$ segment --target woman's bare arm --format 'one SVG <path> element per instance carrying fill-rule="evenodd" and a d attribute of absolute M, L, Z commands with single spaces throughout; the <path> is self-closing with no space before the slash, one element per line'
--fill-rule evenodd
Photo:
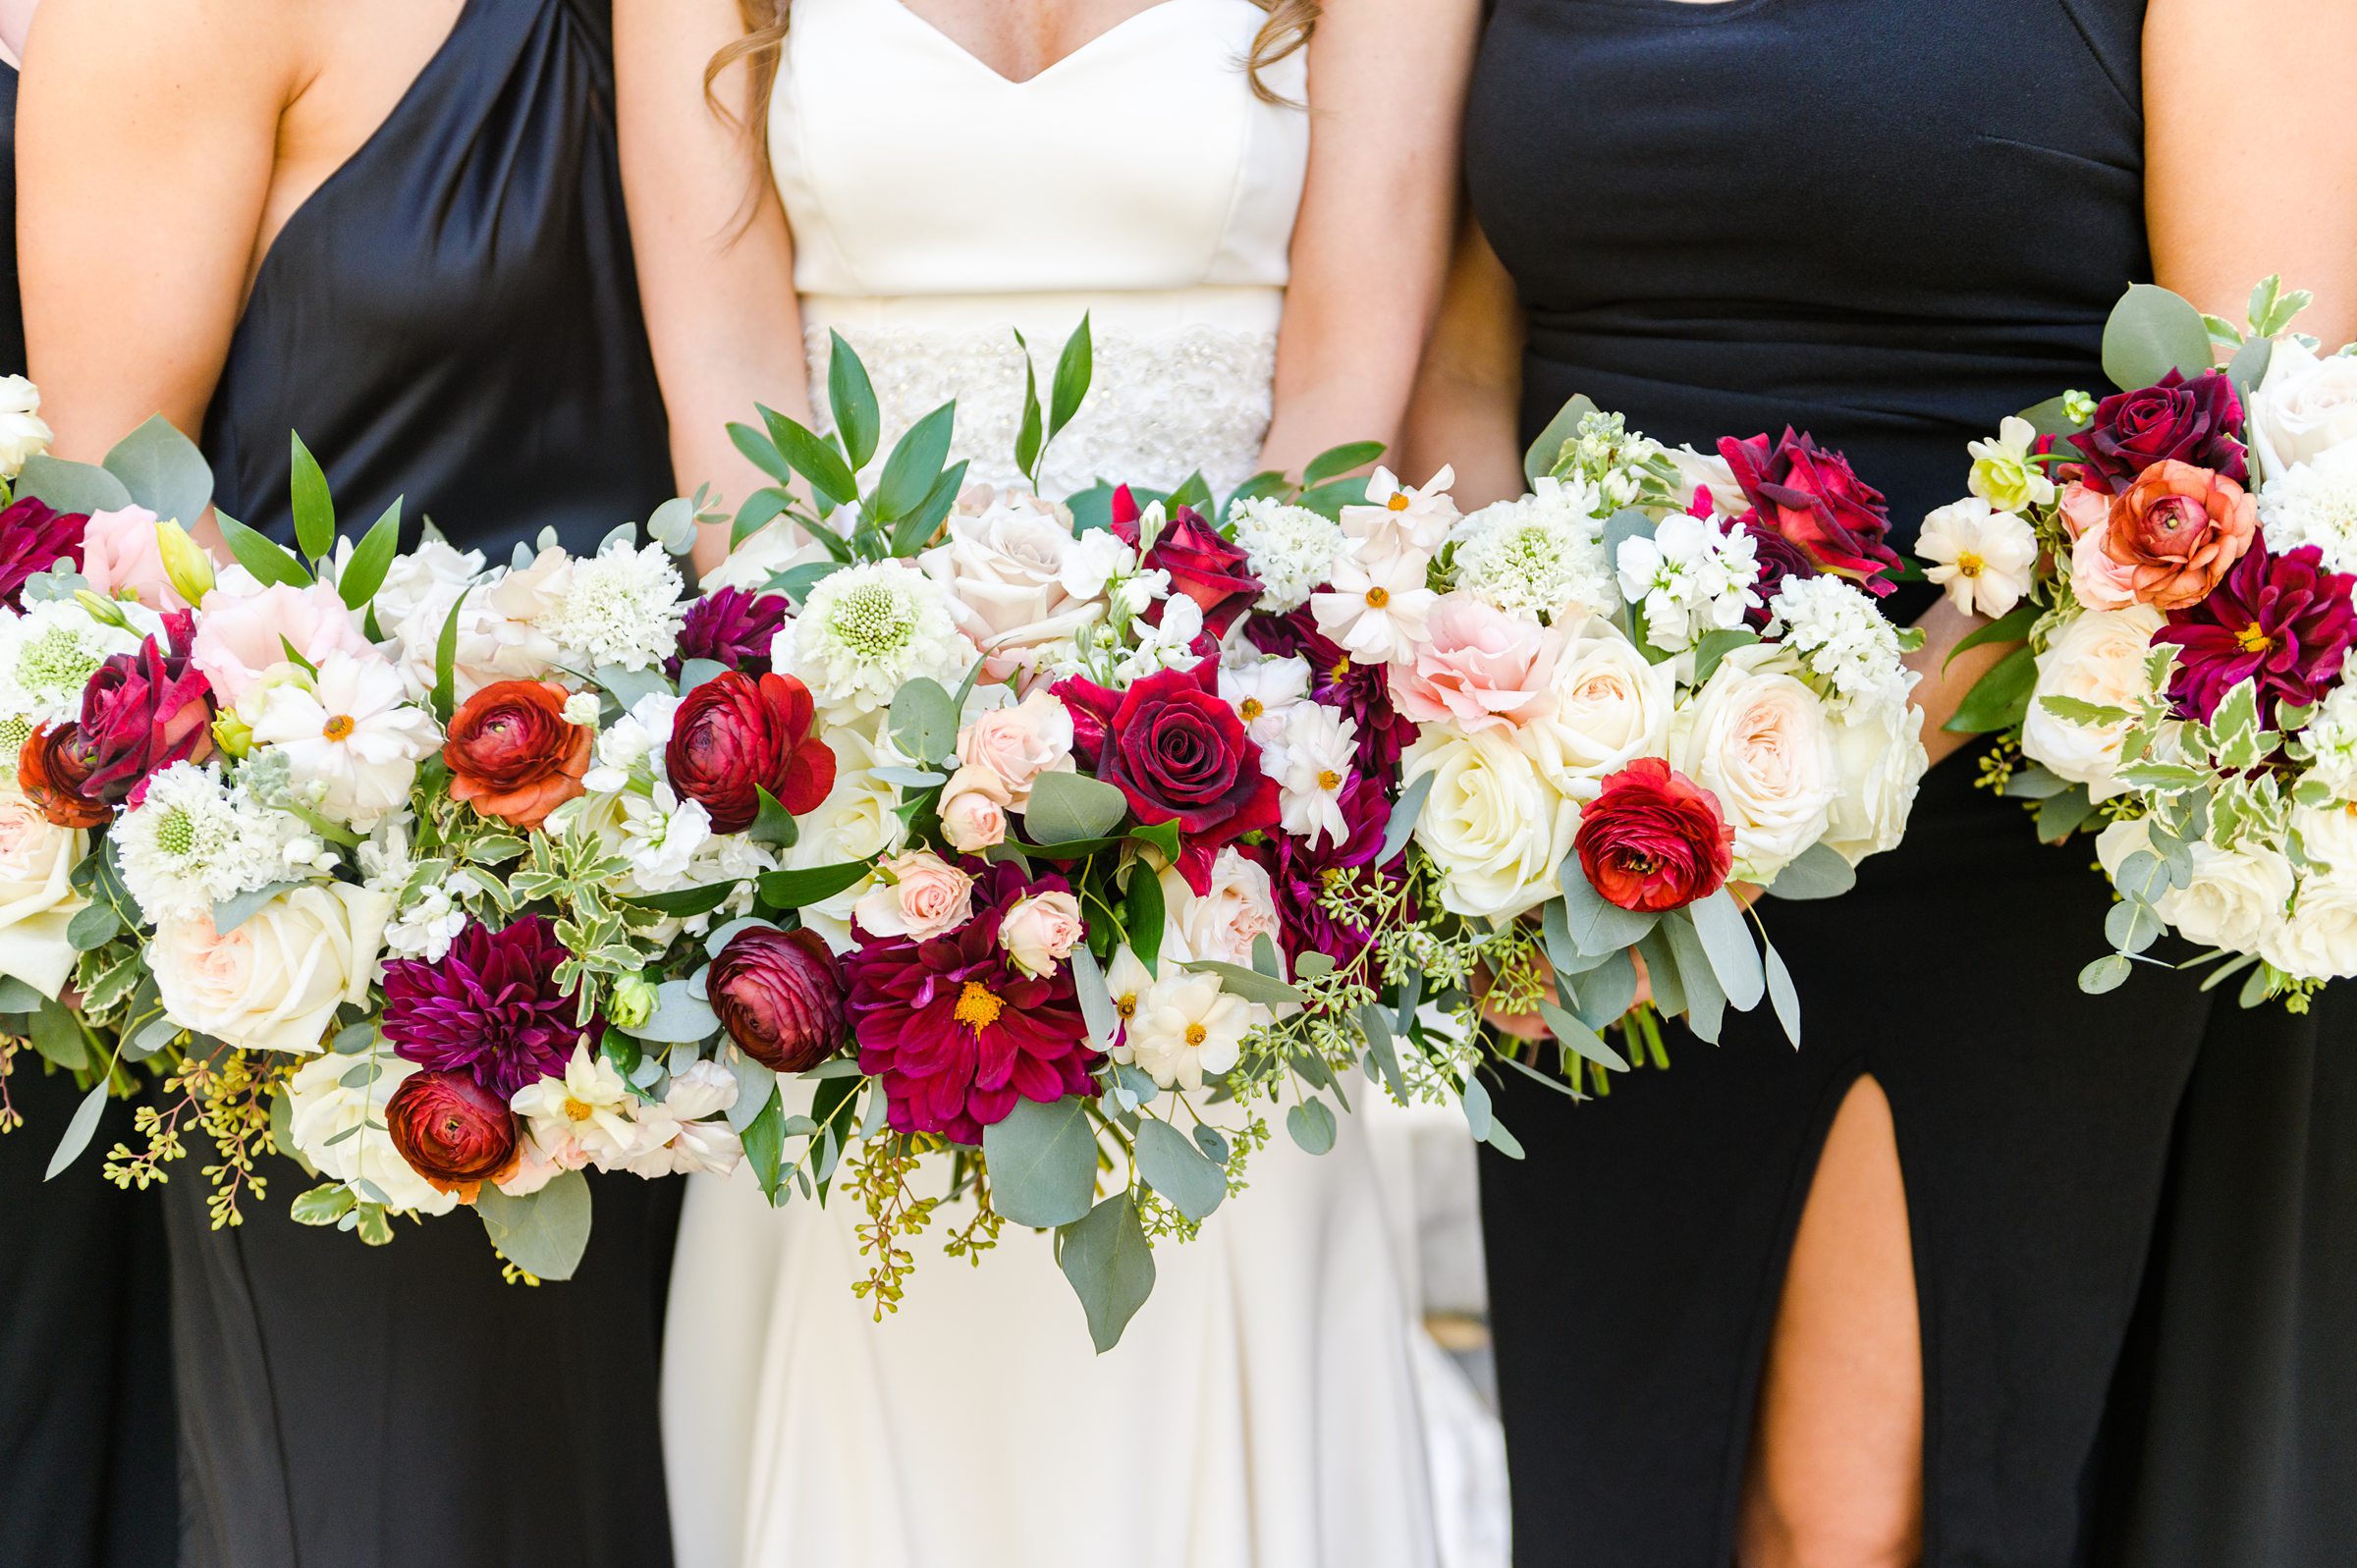
<path fill-rule="evenodd" d="M 1525 488 L 1518 429 L 1524 322 L 1513 283 L 1469 213 L 1460 227 L 1438 326 L 1426 351 L 1413 394 L 1403 446 L 1407 471 L 1420 475 L 1451 463 L 1456 472 L 1455 499 L 1467 511 L 1522 494 Z"/>

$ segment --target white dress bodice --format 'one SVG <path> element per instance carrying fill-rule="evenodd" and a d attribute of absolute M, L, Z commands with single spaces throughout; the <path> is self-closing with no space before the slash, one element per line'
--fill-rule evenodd
<path fill-rule="evenodd" d="M 1082 415 L 1052 447 L 1045 488 L 1058 496 L 1105 479 L 1168 489 L 1198 465 L 1218 488 L 1233 487 L 1254 472 L 1269 419 L 1277 333 L 1309 146 L 1305 50 L 1263 72 L 1276 103 L 1257 96 L 1243 62 L 1267 13 L 1249 0 L 1161 0 L 1019 83 L 1001 76 L 897 0 L 795 0 L 767 122 L 771 165 L 793 234 L 815 399 L 822 419 L 830 330 L 850 342 L 875 382 L 888 438 L 952 397 L 959 402 L 957 452 L 979 477 L 1009 481 L 1023 382 L 1019 329 L 1036 358 L 1043 397 L 1061 345 L 1086 312 L 1091 319 L 1095 375 Z"/>

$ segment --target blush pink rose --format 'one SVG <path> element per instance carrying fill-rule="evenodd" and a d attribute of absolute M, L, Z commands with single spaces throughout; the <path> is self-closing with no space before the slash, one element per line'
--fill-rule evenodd
<path fill-rule="evenodd" d="M 883 860 L 878 868 L 888 880 L 880 882 L 859 897 L 852 912 L 862 931 L 880 938 L 905 937 L 919 943 L 960 928 L 971 918 L 973 878 L 925 849 Z"/>
<path fill-rule="evenodd" d="M 1552 676 L 1564 641 L 1562 631 L 1542 627 L 1530 617 L 1506 613 L 1470 595 L 1453 592 L 1439 598 L 1426 624 L 1431 639 L 1417 650 L 1413 663 L 1392 666 L 1392 692 L 1399 714 L 1418 723 L 1447 723 L 1467 733 L 1494 728 L 1515 728 L 1553 712 Z"/>
<path fill-rule="evenodd" d="M 2085 608 L 2102 611 L 2122 610 L 2134 603 L 2134 569 L 2113 560 L 2107 546 L 2111 505 L 2110 497 L 2075 480 L 2064 487 L 2058 502 L 2060 516 L 2073 541 L 2069 565 L 2072 593 Z"/>
<path fill-rule="evenodd" d="M 1084 937 L 1084 925 L 1078 899 L 1068 891 L 1052 891 L 1017 899 L 1007 911 L 1000 926 L 999 941 L 1016 965 L 1030 975 L 1045 977 L 1069 956 Z"/>
<path fill-rule="evenodd" d="M 84 530 L 82 573 L 94 590 L 105 596 L 119 598 L 128 594 L 152 610 L 163 611 L 192 608 L 171 583 L 161 558 L 155 514 L 142 507 L 135 506 L 92 514 Z"/>
<path fill-rule="evenodd" d="M 321 583 L 301 588 L 276 583 L 251 596 L 234 597 L 218 590 L 206 595 L 194 641 L 193 664 L 205 675 L 223 705 L 232 707 L 273 666 L 288 663 L 287 643 L 314 665 L 338 652 L 371 660 L 378 656 L 334 587 Z"/>
<path fill-rule="evenodd" d="M 986 788 L 1008 809 L 1020 810 L 1027 805 L 1033 782 L 1044 772 L 1072 770 L 1073 724 L 1068 708 L 1049 691 L 1036 690 L 1013 707 L 995 709 L 978 716 L 959 735 L 956 751 L 963 774 L 970 771 L 974 786 Z"/>
<path fill-rule="evenodd" d="M 938 807 L 944 835 L 952 845 L 961 853 L 975 853 L 1005 840 L 1007 834 L 1006 806 L 993 793 L 989 782 L 976 779 L 971 768 L 960 767 L 945 787 Z"/>

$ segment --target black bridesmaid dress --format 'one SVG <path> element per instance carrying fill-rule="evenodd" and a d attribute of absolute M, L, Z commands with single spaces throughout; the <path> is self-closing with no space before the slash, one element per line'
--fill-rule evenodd
<path fill-rule="evenodd" d="M 2110 998 L 2082 997 L 2075 972 L 2100 951 L 2109 892 L 2085 855 L 2040 846 L 2021 812 L 1978 789 L 1969 750 L 1927 778 L 1903 847 L 1868 861 L 1846 898 L 1768 906 L 1769 929 L 1797 981 L 1806 1017 L 1797 1054 L 1764 1014 L 1732 1018 L 1716 1049 L 1675 1031 L 1671 1071 L 1622 1074 L 1607 1100 L 1578 1106 L 1510 1074 L 1500 1112 L 1530 1152 L 1517 1163 L 1483 1151 L 1484 1209 L 1517 1562 L 1590 1568 L 1727 1568 L 1784 1263 L 1827 1128 L 1849 1088 L 1870 1073 L 1890 1098 L 1909 1206 L 1926 1380 L 1924 1564 L 1944 1568 L 2056 1568 L 2088 1560 L 2109 1396 L 2147 1261 L 2171 1127 L 2211 1005 L 2190 978 L 2147 970 Z M 1472 85 L 1466 158 L 1472 204 L 1527 306 L 1525 435 L 1579 391 L 1672 443 L 1808 428 L 1887 494 L 1901 549 L 1927 510 L 1963 494 L 1967 441 L 2065 386 L 2101 390 L 2100 336 L 2110 304 L 2150 268 L 2142 217 L 2141 0 L 1498 0 Z M 1910 619 L 1928 597 L 1918 588 L 1891 608 Z"/>
<path fill-rule="evenodd" d="M 450 36 L 380 130 L 295 214 L 265 259 L 204 426 L 222 508 L 287 538 L 288 430 L 297 427 L 327 466 L 342 513 L 363 523 L 401 492 L 461 547 L 482 547 L 497 560 L 547 524 L 580 549 L 671 494 L 664 418 L 637 305 L 618 178 L 609 12 L 597 0 L 468 0 Z M 410 1225 L 383 1249 L 288 1218 L 288 1201 L 307 1183 L 294 1164 L 274 1162 L 269 1195 L 235 1229 L 209 1230 L 194 1161 L 168 1185 L 182 1449 L 183 1568 L 665 1568 L 671 1559 L 656 1407 L 659 1316 L 681 1196 L 678 1182 L 596 1178 L 594 1235 L 575 1280 L 534 1286 L 506 1284 L 480 1225 L 465 1213 Z"/>
<path fill-rule="evenodd" d="M 7 1083 L 8 1100 L 24 1125 L 0 1138 L 0 1568 L 152 1568 L 170 1558 L 173 1538 L 170 1376 L 164 1305 L 168 1288 L 159 1193 L 122 1193 L 102 1181 L 89 1155 L 53 1181 L 44 1180 L 49 1159 L 82 1096 L 69 1075 L 52 1071 L 29 1050 L 19 1053 Z M 13 241 L 0 244 L 0 374 L 23 374 L 27 360 Z M 0 232 L 13 236 L 15 204 L 13 142 L 19 75 L 0 62 Z M 130 1109 L 116 1104 L 93 1140 L 100 1149 L 130 1135 Z"/>

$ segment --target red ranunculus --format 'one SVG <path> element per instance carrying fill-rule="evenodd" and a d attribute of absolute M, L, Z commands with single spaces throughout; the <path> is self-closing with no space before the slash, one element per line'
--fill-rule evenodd
<path fill-rule="evenodd" d="M 90 763 L 74 723 L 34 730 L 21 748 L 18 767 L 19 787 L 45 819 L 63 828 L 89 829 L 109 822 L 114 812 L 108 803 L 85 792 Z"/>
<path fill-rule="evenodd" d="M 1076 732 L 1085 714 L 1101 737 L 1092 765 L 1100 778 L 1121 787 L 1139 820 L 1148 826 L 1176 820 L 1182 836 L 1178 868 L 1196 893 L 1208 893 L 1215 851 L 1245 833 L 1275 829 L 1281 818 L 1279 787 L 1260 768 L 1260 750 L 1232 705 L 1218 696 L 1218 660 L 1209 657 L 1192 669 L 1163 670 L 1140 680 L 1126 690 L 1100 724 L 1096 718 L 1112 693 L 1072 678 L 1052 688 L 1074 712 Z"/>
<path fill-rule="evenodd" d="M 201 762 L 212 754 L 211 725 L 215 714 L 210 682 L 191 662 L 195 617 L 184 609 L 163 617 L 168 644 L 149 636 L 137 652 L 112 656 L 93 674 L 84 689 L 75 743 L 88 768 L 80 791 L 95 799 L 138 805 L 150 776 L 180 761 Z"/>
<path fill-rule="evenodd" d="M 48 570 L 63 559 L 79 570 L 82 563 L 84 531 L 89 517 L 84 514 L 56 512 L 34 497 L 20 497 L 0 512 L 0 600 L 12 609 L 22 610 L 22 589 L 29 576 Z"/>
<path fill-rule="evenodd" d="M 731 1039 L 753 1059 L 779 1073 L 805 1072 L 838 1052 L 846 1042 L 846 983 L 839 963 L 821 937 L 807 929 L 790 932 L 750 925 L 735 935 L 714 959 L 705 979 L 710 1003 Z"/>
<path fill-rule="evenodd" d="M 404 1160 L 433 1186 L 472 1203 L 482 1182 L 506 1179 L 521 1162 L 516 1119 L 504 1101 L 464 1071 L 418 1071 L 404 1081 L 385 1104 L 387 1134 Z"/>
<path fill-rule="evenodd" d="M 1725 884 L 1732 864 L 1733 834 L 1713 794 L 1658 758 L 1646 757 L 1604 780 L 1599 796 L 1584 807 L 1573 843 L 1587 880 L 1607 901 L 1633 911 L 1658 912 L 1682 907 L 1715 892 Z"/>
<path fill-rule="evenodd" d="M 681 797 L 700 802 L 709 813 L 714 833 L 740 833 L 752 825 L 759 813 L 759 788 L 766 788 L 790 813 L 797 816 L 815 809 L 833 787 L 837 763 L 831 748 L 810 734 L 815 707 L 805 686 L 793 676 L 730 672 L 705 682 L 687 695 L 677 710 L 666 756 L 669 779 Z"/>
<path fill-rule="evenodd" d="M 450 792 L 456 800 L 471 802 L 478 812 L 524 830 L 536 829 L 557 806 L 583 793 L 594 741 L 594 727 L 570 723 L 563 715 L 570 692 L 554 681 L 513 679 L 494 682 L 475 693 L 454 714 L 442 755 L 452 774 Z"/>
<path fill-rule="evenodd" d="M 2243 410 L 2228 376 L 2212 369 L 2187 380 L 2173 368 L 2155 386 L 2112 395 L 2099 404 L 2091 428 L 2068 438 L 2083 458 L 2081 481 L 2104 493 L 2117 495 L 2158 462 L 2174 460 L 2214 470 L 2238 483 L 2247 479 L 2247 454 L 2238 434 L 2243 424 Z"/>
<path fill-rule="evenodd" d="M 1811 438 L 1788 427 L 1774 447 L 1765 434 L 1743 441 L 1722 438 L 1718 448 L 1759 519 L 1801 550 L 1823 571 L 1850 578 L 1873 595 L 1893 590 L 1883 574 L 1901 570 L 1904 563 L 1886 541 L 1890 523 L 1884 496 L 1856 476 L 1840 453 L 1818 447 Z"/>

